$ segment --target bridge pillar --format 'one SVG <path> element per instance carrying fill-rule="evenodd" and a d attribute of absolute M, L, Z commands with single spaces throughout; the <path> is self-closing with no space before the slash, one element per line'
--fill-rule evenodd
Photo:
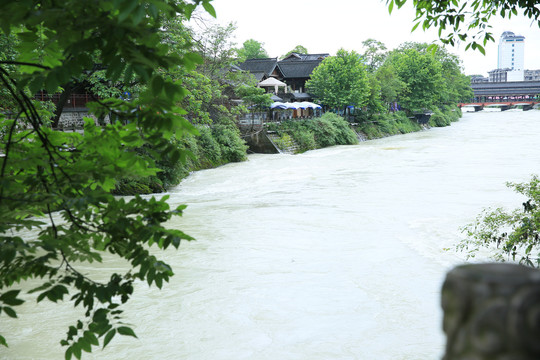
<path fill-rule="evenodd" d="M 443 329 L 447 336 L 446 353 L 443 360 L 534 360 L 540 359 L 540 270 L 504 263 L 488 264 L 466 265 L 455 268 L 448 273 L 442 289 L 442 305 L 444 312 Z"/>

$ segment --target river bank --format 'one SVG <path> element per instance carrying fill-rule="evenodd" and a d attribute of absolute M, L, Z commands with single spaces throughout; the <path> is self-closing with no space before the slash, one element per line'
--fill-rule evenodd
<path fill-rule="evenodd" d="M 271 142 L 280 151 L 294 154 L 337 145 L 354 145 L 360 141 L 376 139 L 394 135 L 421 131 L 428 127 L 446 127 L 461 117 L 461 110 L 456 107 L 443 107 L 434 111 L 427 124 L 421 125 L 413 117 L 409 117 L 402 111 L 374 115 L 368 119 L 357 123 L 351 123 L 333 113 L 326 113 L 319 118 L 284 121 L 280 123 L 271 123 L 267 125 L 268 131 L 276 134 Z M 246 161 L 248 148 L 238 129 L 233 123 L 229 122 L 208 126 L 197 126 L 198 135 L 189 135 L 180 140 L 175 140 L 172 145 L 187 152 L 184 159 L 172 159 L 166 154 L 155 164 L 161 171 L 155 176 L 144 178 L 127 178 L 119 180 L 113 192 L 117 195 L 127 195 L 160 193 L 179 183 L 193 172 L 217 167 L 230 163 Z M 151 156 L 159 149 L 140 149 L 141 156 Z"/>
<path fill-rule="evenodd" d="M 441 127 L 448 126 L 453 122 L 458 121 L 462 114 L 460 109 L 456 106 L 447 106 L 434 110 L 427 124 L 422 124 L 402 111 L 374 115 L 358 122 L 350 123 L 343 118 L 332 113 L 326 113 L 320 118 L 301 120 L 290 120 L 279 123 L 271 123 L 267 126 L 269 131 L 278 135 L 273 137 L 273 143 L 281 151 L 292 153 L 301 153 L 306 151 L 338 145 L 349 145 L 356 144 L 360 141 L 377 139 L 395 135 L 410 133 L 420 131 L 430 127 Z"/>

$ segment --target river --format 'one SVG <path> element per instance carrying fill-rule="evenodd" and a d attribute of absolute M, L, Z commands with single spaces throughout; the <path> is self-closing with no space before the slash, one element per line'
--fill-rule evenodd
<path fill-rule="evenodd" d="M 134 297 L 126 308 L 126 321 L 132 324 L 139 338 L 115 338 L 105 350 L 83 355 L 83 359 L 185 359 L 189 360 L 290 359 L 385 359 L 400 360 L 439 359 L 444 351 L 444 337 L 441 329 L 440 288 L 446 272 L 466 259 L 464 255 L 452 249 L 462 236 L 458 229 L 472 220 L 486 206 L 518 207 L 522 199 L 505 186 L 505 181 L 525 181 L 540 168 L 540 111 L 467 114 L 453 126 L 365 142 L 355 146 L 341 146 L 295 155 L 251 155 L 249 161 L 195 173 L 170 192 L 170 204 L 189 204 L 185 215 L 170 224 L 195 237 L 198 241 L 182 243 L 179 251 L 167 251 L 162 255 L 174 268 L 176 275 L 161 291 L 138 282 Z M 63 359 L 59 341 L 79 314 L 69 305 L 30 302 L 21 307 L 18 320 L 6 321 L 3 314 L 0 329 L 10 344 L 10 349 L 0 349 L 1 359 Z M 105 263 L 101 268 L 110 269 L 122 265 Z"/>

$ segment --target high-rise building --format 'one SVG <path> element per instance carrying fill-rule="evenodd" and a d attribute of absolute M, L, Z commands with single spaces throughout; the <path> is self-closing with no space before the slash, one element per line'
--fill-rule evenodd
<path fill-rule="evenodd" d="M 524 71 L 524 41 L 525 37 L 520 35 L 516 35 L 512 32 L 506 30 L 501 36 L 498 47 L 498 62 L 497 69 L 503 69 L 507 68 L 513 71 Z"/>

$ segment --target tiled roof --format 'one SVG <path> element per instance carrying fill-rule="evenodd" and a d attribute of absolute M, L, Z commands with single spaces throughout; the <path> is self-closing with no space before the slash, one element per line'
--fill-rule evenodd
<path fill-rule="evenodd" d="M 321 60 L 329 56 L 329 53 L 309 54 L 291 53 L 291 54 L 282 60 L 283 61 L 306 61 L 317 60 Z"/>
<path fill-rule="evenodd" d="M 263 59 L 249 59 L 236 65 L 242 69 L 242 70 L 251 72 L 252 73 L 264 73 L 269 76 L 274 70 L 277 65 L 277 58 L 265 58 Z"/>
<path fill-rule="evenodd" d="M 316 67 L 321 63 L 321 60 L 297 61 L 282 61 L 278 62 L 278 66 L 280 70 L 283 75 L 284 79 L 291 78 L 308 78 Z"/>
<path fill-rule="evenodd" d="M 251 72 L 251 74 L 255 77 L 258 82 L 262 81 L 264 79 L 265 75 L 268 75 L 264 72 Z"/>

